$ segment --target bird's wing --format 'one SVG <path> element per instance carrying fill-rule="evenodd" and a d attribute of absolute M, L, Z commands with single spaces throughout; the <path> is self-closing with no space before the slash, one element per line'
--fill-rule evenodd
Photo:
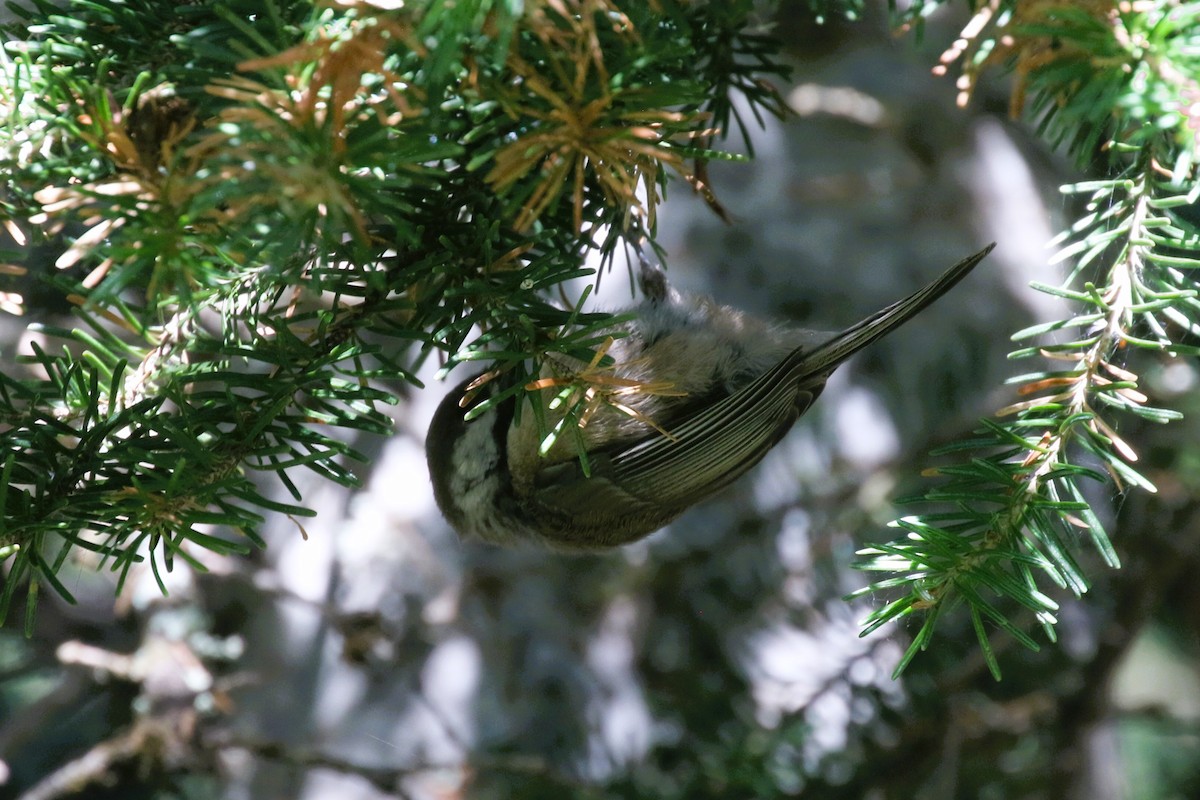
<path fill-rule="evenodd" d="M 669 505 L 687 506 L 707 497 L 735 480 L 760 461 L 782 438 L 819 395 L 824 386 L 826 375 L 800 375 L 805 360 L 802 351 L 794 351 L 777 366 L 741 390 L 677 423 L 668 430 L 670 437 L 659 435 L 626 448 L 611 457 L 614 479 L 643 495 Z"/>
<path fill-rule="evenodd" d="M 669 425 L 666 436 L 656 431 L 639 442 L 589 455 L 591 477 L 586 479 L 573 461 L 540 472 L 535 492 L 540 503 L 563 508 L 584 500 L 584 507 L 613 502 L 644 503 L 679 510 L 708 496 L 744 474 L 775 445 L 818 396 L 824 384 L 824 374 L 807 380 L 796 372 L 805 359 L 799 349 L 744 388 Z"/>

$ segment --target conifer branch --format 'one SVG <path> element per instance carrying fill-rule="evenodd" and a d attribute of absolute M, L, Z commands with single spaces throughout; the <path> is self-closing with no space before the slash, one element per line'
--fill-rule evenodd
<path fill-rule="evenodd" d="M 906 502 L 951 508 L 902 518 L 893 523 L 905 537 L 860 551 L 860 569 L 893 574 L 851 596 L 899 589 L 902 595 L 868 615 L 863 634 L 907 615 L 924 615 L 921 625 L 896 672 L 930 644 L 937 621 L 954 605 L 965 603 L 987 663 L 997 680 L 1001 673 L 985 622 L 998 627 L 1032 650 L 1039 647 L 1005 609 L 1010 601 L 1031 611 L 1052 642 L 1058 604 L 1041 589 L 1038 574 L 1078 596 L 1090 586 L 1073 553 L 1075 533 L 1084 530 L 1108 567 L 1120 567 L 1117 551 L 1079 483 L 1109 479 L 1116 489 L 1156 490 L 1136 469 L 1136 447 L 1117 432 L 1119 411 L 1159 424 L 1180 418 L 1179 412 L 1151 406 L 1127 360 L 1135 350 L 1176 357 L 1199 352 L 1184 339 L 1195 332 L 1198 287 L 1188 268 L 1199 266 L 1200 237 L 1188 218 L 1172 211 L 1195 201 L 1200 189 L 1194 158 L 1197 143 L 1188 109 L 1188 85 L 1177 78 L 1196 64 L 1194 44 L 1200 40 L 1200 13 L 1166 1 L 1108 8 L 1105 4 L 1017 4 L 1001 2 L 979 9 L 942 64 L 964 61 L 964 103 L 985 66 L 1007 58 L 1019 73 L 1012 105 L 1015 114 L 1030 105 L 1042 113 L 1041 128 L 1054 143 L 1068 143 L 1080 161 L 1090 160 L 1098 131 L 1108 132 L 1106 168 L 1118 176 L 1064 187 L 1065 194 L 1091 193 L 1084 215 L 1062 234 L 1055 262 L 1075 261 L 1071 277 L 1063 287 L 1036 283 L 1035 288 L 1072 302 L 1075 315 L 1017 333 L 1017 340 L 1076 334 L 1014 351 L 1014 359 L 1039 355 L 1064 366 L 1014 378 L 1024 398 L 997 412 L 998 420 L 985 420 L 974 438 L 943 448 L 934 455 L 956 455 L 954 463 L 927 471 L 945 480 Z M 1156 106 L 1144 101 L 1149 92 L 1173 98 Z M 1101 272 L 1096 283 L 1083 279 L 1089 270 Z"/>

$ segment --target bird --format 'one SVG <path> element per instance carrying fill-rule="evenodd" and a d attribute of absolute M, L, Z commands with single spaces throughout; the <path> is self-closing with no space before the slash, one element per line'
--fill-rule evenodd
<path fill-rule="evenodd" d="M 642 267 L 642 302 L 618 315 L 604 354 L 612 358 L 610 386 L 623 387 L 612 403 L 602 404 L 573 435 L 561 435 L 546 449 L 545 433 L 563 419 L 568 409 L 545 403 L 538 414 L 517 406 L 522 393 L 512 394 L 468 421 L 466 406 L 501 392 L 500 381 L 468 378 L 447 394 L 436 409 L 426 437 L 426 453 L 435 499 L 446 520 L 462 535 L 501 545 L 532 543 L 563 551 L 604 551 L 636 541 L 667 525 L 690 507 L 709 498 L 754 467 L 816 401 L 834 370 L 852 355 L 898 328 L 956 285 L 993 250 L 994 243 L 962 260 L 916 292 L 833 334 L 778 325 L 700 295 L 687 294 L 668 286 L 661 269 Z M 554 377 L 601 363 L 543 364 L 544 385 L 557 385 Z"/>

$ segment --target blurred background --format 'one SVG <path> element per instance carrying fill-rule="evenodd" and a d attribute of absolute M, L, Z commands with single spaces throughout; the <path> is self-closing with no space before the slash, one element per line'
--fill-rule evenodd
<path fill-rule="evenodd" d="M 839 371 L 814 409 L 750 475 L 657 535 L 610 555 L 570 557 L 532 550 L 503 550 L 457 539 L 434 506 L 423 455 L 424 430 L 445 389 L 427 364 L 424 391 L 405 390 L 393 437 L 353 442 L 371 460 L 359 492 L 315 481 L 299 487 L 320 516 L 304 524 L 276 515 L 261 530 L 269 546 L 245 558 L 206 560 L 207 575 L 177 563 L 164 599 L 149 574 L 137 575 L 116 602 L 111 577 L 84 564 L 63 569 L 77 607 L 43 596 L 33 640 L 11 624 L 0 633 L 0 796 L 265 799 L 620 798 L 1190 798 L 1200 796 L 1200 582 L 1200 520 L 1194 486 L 1200 462 L 1182 443 L 1199 441 L 1193 366 L 1145 373 L 1152 392 L 1189 416 L 1158 430 L 1125 422 L 1161 492 L 1111 497 L 1109 526 L 1125 569 L 1113 573 L 1080 548 L 1093 588 L 1081 603 L 1063 593 L 1059 642 L 1034 653 L 995 637 L 1005 681 L 990 678 L 965 615 L 945 619 L 934 644 L 897 681 L 890 678 L 911 632 L 893 627 L 859 639 L 859 624 L 874 603 L 842 599 L 868 579 L 849 569 L 855 549 L 892 537 L 893 499 L 913 492 L 931 448 L 960 437 L 1013 397 L 1003 380 L 1025 369 L 1007 360 L 1012 332 L 1058 313 L 1054 300 L 1027 288 L 1029 280 L 1057 283 L 1046 244 L 1071 211 L 1056 186 L 1081 177 L 1007 116 L 1007 87 L 983 85 L 966 111 L 956 108 L 953 80 L 930 72 L 966 17 L 932 17 L 921 40 L 889 31 L 884 3 L 869 3 L 863 21 L 817 23 L 800 6 L 780 13 L 778 29 L 796 69 L 784 93 L 795 115 L 754 132 L 755 161 L 711 166 L 711 182 L 733 220 L 727 225 L 677 182 L 658 222 L 674 284 L 782 321 L 833 330 L 893 301 L 991 240 L 999 246 L 973 275 L 925 314 Z M 131 720 L 149 715 L 201 730 L 197 746 L 171 755 L 172 775 L 139 769 Z M 91 757 L 125 765 L 109 787 L 72 788 Z M 633 297 L 619 268 L 602 279 L 601 307 L 617 310 Z M 23 327 L 5 319 L 5 353 L 25 348 Z"/>

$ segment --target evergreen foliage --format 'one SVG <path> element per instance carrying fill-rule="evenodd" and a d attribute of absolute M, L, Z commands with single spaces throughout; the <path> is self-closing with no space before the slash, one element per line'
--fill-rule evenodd
<path fill-rule="evenodd" d="M 860 569 L 893 574 L 862 591 L 901 589 L 900 596 L 870 615 L 865 632 L 909 614 L 921 614 L 921 625 L 897 672 L 929 644 L 940 615 L 964 603 L 993 676 L 1000 677 L 987 626 L 997 626 L 1034 651 L 1039 646 L 1001 606 L 1009 600 L 1032 611 L 1052 642 L 1057 604 L 1043 591 L 1045 579 L 1079 596 L 1090 585 L 1074 554 L 1076 540 L 1085 535 L 1109 566 L 1119 567 L 1117 552 L 1081 484 L 1100 480 L 1121 491 L 1131 488 L 1154 492 L 1156 487 L 1137 470 L 1137 450 L 1117 432 L 1122 414 L 1161 424 L 1180 418 L 1177 411 L 1154 407 L 1139 387 L 1139 366 L 1154 359 L 1195 356 L 1200 315 L 1195 268 L 1200 266 L 1200 237 L 1195 210 L 1200 191 L 1196 162 L 1200 147 L 1200 6 L 1166 1 L 1130 4 L 1001 2 L 980 8 L 942 63 L 962 61 L 961 102 L 966 102 L 982 70 L 995 64 L 1013 67 L 1012 113 L 1029 113 L 1048 142 L 1107 177 L 1063 187 L 1064 194 L 1087 197 L 1082 213 L 1057 239 L 1056 261 L 1072 265 L 1063 285 L 1035 284 L 1036 289 L 1071 301 L 1073 316 L 1018 332 L 1012 337 L 1022 345 L 1011 358 L 1042 358 L 1046 366 L 1013 379 L 1022 398 L 983 422 L 975 437 L 941 449 L 948 462 L 929 471 L 944 480 L 907 502 L 938 507 L 935 511 L 897 519 L 902 538 L 861 551 Z M 939 4 L 918 2 L 905 13 L 914 22 Z"/>
<path fill-rule="evenodd" d="M 381 411 L 433 351 L 448 363 L 486 359 L 514 394 L 529 382 L 535 363 L 559 353 L 590 359 L 604 315 L 579 313 L 584 297 L 561 304 L 551 291 L 567 280 L 591 274 L 583 260 L 594 249 L 609 263 L 618 248 L 653 246 L 655 214 L 670 173 L 682 176 L 716 203 L 701 178 L 715 132 L 742 120 L 733 100 L 743 98 L 754 117 L 783 110 L 766 77 L 781 72 L 747 2 L 615 4 L 604 0 L 390 4 L 363 2 L 70 2 L 67 9 L 36 0 L 13 8 L 25 23 L 7 29 L 0 163 L 8 177 L 0 214 L 12 238 L 61 241 L 62 251 L 45 279 L 75 307 L 76 326 L 32 325 L 51 344 L 20 356 L 26 374 L 0 376 L 3 465 L 1 552 L 8 562 L 0 618 L 6 615 L 20 586 L 28 587 L 28 631 L 40 585 L 71 596 L 55 575 L 77 547 L 97 553 L 103 566 L 122 573 L 144 558 L 157 570 L 180 557 L 200 567 L 185 545 L 223 552 L 246 550 L 265 512 L 309 516 L 290 473 L 303 468 L 346 486 L 357 481 L 348 462 L 362 458 L 339 438 L 339 429 L 387 434 L 390 419 Z M 270 500 L 251 476 L 273 472 L 294 502 Z M 20 310 L 21 293 L 9 291 L 9 310 Z"/>
<path fill-rule="evenodd" d="M 42 585 L 71 599 L 57 572 L 81 549 L 122 575 L 141 558 L 167 570 L 193 546 L 220 552 L 245 551 L 265 513 L 309 516 L 291 473 L 304 468 L 345 486 L 357 481 L 341 431 L 388 432 L 383 406 L 407 389 L 422 358 L 486 362 L 508 397 L 528 387 L 540 363 L 561 354 L 591 362 L 607 318 L 583 311 L 586 297 L 556 298 L 563 281 L 587 275 L 585 254 L 654 249 L 656 208 L 674 175 L 722 210 L 705 177 L 721 135 L 784 109 L 767 79 L 784 73 L 748 2 L 568 0 L 389 3 L 70 1 L 25 0 L 3 56 L 0 219 L 14 241 L 56 245 L 55 269 L 26 271 L 23 252 L 7 253 L 5 309 L 49 319 L 48 296 L 73 305 L 74 325 L 37 322 L 22 372 L 0 375 L 2 618 L 23 590 L 29 631 Z M 1000 3 L 980 7 L 942 66 L 959 65 L 964 103 L 989 67 L 1013 70 L 1012 111 L 1032 119 L 1048 142 L 1104 177 L 1065 189 L 1086 198 L 1084 212 L 1060 238 L 1059 260 L 1073 267 L 1064 285 L 1036 287 L 1074 303 L 1072 317 L 1020 332 L 1014 357 L 1046 360 L 1018 380 L 1021 399 L 981 425 L 975 437 L 942 448 L 935 484 L 910 501 L 934 510 L 897 519 L 900 538 L 863 550 L 859 567 L 885 576 L 862 591 L 895 596 L 867 620 L 866 631 L 912 614 L 922 620 L 901 668 L 930 643 L 937 622 L 956 605 L 965 605 L 993 673 L 999 676 L 989 626 L 1037 649 L 1013 606 L 1028 608 L 1053 640 L 1056 608 L 1045 581 L 1080 595 L 1088 586 L 1074 540 L 1086 537 L 1112 567 L 1119 563 L 1086 484 L 1155 490 L 1137 468 L 1137 448 L 1117 432 L 1123 414 L 1166 423 L 1178 413 L 1155 407 L 1139 387 L 1141 365 L 1193 354 L 1199 330 L 1196 138 L 1200 122 L 1200 8 L 1165 0 L 1132 3 Z M 605 399 L 603 377 L 594 370 L 554 384 L 572 398 Z M 293 498 L 287 504 L 266 497 L 253 474 L 274 474 Z M 916 26 L 942 3 L 917 1 L 900 13 L 900 24 Z M 824 2 L 817 11 L 855 12 L 859 4 Z"/>

